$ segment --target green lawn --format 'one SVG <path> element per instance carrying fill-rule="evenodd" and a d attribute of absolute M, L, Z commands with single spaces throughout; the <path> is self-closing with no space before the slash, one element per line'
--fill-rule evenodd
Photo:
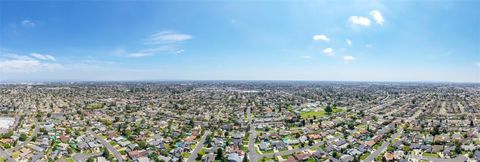
<path fill-rule="evenodd" d="M 423 156 L 427 157 L 431 157 L 438 158 L 439 157 L 438 154 L 430 153 L 425 153 L 427 152 L 423 153 Z"/>
<path fill-rule="evenodd" d="M 304 119 L 313 118 L 315 116 L 317 118 L 322 117 L 326 115 L 327 115 L 327 114 L 324 109 L 323 107 L 320 111 L 315 111 L 301 112 L 300 116 Z M 333 109 L 332 114 L 344 112 L 347 110 L 344 108 L 336 107 L 338 108 Z"/>
<path fill-rule="evenodd" d="M 265 157 L 261 160 L 268 161 L 272 160 L 275 161 L 277 160 L 275 158 L 271 158 Z"/>
<path fill-rule="evenodd" d="M 104 104 L 102 103 L 92 103 L 87 105 L 87 109 L 100 109 L 104 107 Z"/>
<path fill-rule="evenodd" d="M 288 147 L 286 147 L 282 149 L 277 150 L 280 152 L 283 151 L 287 151 L 288 149 Z"/>
<path fill-rule="evenodd" d="M 254 150 L 259 154 L 262 154 L 262 152 L 261 152 L 257 149 Z"/>
<path fill-rule="evenodd" d="M 274 151 L 275 150 L 272 149 L 268 150 L 262 151 L 263 154 L 274 153 Z"/>
<path fill-rule="evenodd" d="M 241 148 L 242 151 L 247 152 L 248 152 L 248 146 L 242 145 Z"/>
<path fill-rule="evenodd" d="M 301 148 L 301 144 L 297 144 L 292 147 L 295 149 Z"/>
<path fill-rule="evenodd" d="M 309 160 L 308 158 L 306 162 L 315 162 L 317 161 L 313 158 L 309 158 Z"/>
<path fill-rule="evenodd" d="M 118 152 L 122 155 L 126 155 L 127 154 L 126 150 L 121 150 Z"/>
<path fill-rule="evenodd" d="M 384 142 L 377 142 L 373 147 L 374 149 L 378 149 L 383 143 Z"/>
<path fill-rule="evenodd" d="M 360 160 L 363 160 L 367 158 L 371 153 L 367 151 L 368 152 L 366 152 L 360 156 Z"/>
<path fill-rule="evenodd" d="M 17 152 L 12 153 L 12 157 L 15 159 L 19 157 L 20 156 L 20 152 L 19 151 L 15 151 Z"/>
<path fill-rule="evenodd" d="M 183 152 L 182 154 L 181 152 L 181 156 L 186 159 L 191 155 L 187 152 Z"/>

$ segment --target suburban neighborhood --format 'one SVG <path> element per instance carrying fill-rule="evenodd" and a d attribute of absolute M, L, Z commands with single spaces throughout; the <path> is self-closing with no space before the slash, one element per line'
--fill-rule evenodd
<path fill-rule="evenodd" d="M 252 161 L 278 161 L 283 162 L 312 161 L 352 162 L 361 161 L 480 161 L 480 88 L 478 84 L 404 83 L 296 82 L 193 82 L 134 82 L 19 84 L 0 84 L 1 138 L 0 161 L 98 161 L 130 161 L 135 162 L 166 161 L 206 162 L 219 161 L 239 162 Z"/>

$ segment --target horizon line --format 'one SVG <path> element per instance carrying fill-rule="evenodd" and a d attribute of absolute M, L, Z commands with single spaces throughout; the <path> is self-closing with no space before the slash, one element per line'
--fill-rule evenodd
<path fill-rule="evenodd" d="M 4 80 L 0 80 L 0 84 L 25 84 L 38 83 L 36 84 L 43 83 L 66 83 L 71 82 L 76 83 L 99 82 L 151 82 L 149 83 L 156 82 L 348 82 L 369 83 L 451 83 L 474 84 L 480 84 L 480 82 L 470 81 L 439 81 L 417 80 L 403 80 L 399 81 L 377 80 L 293 80 L 295 79 L 289 80 L 285 79 L 279 80 L 257 79 L 152 79 L 150 80 L 146 79 L 144 80 L 29 80 L 31 81 L 24 80 L 12 81 Z"/>

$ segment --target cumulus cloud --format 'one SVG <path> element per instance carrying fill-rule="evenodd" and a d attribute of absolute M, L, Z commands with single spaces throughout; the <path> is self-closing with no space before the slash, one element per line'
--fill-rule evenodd
<path fill-rule="evenodd" d="M 324 54 L 328 56 L 333 56 L 336 54 L 334 53 L 332 48 L 325 48 L 323 51 Z"/>
<path fill-rule="evenodd" d="M 330 41 L 330 37 L 329 39 L 326 35 L 314 35 L 313 38 L 314 40 L 319 41 L 326 41 L 326 42 Z"/>
<path fill-rule="evenodd" d="M 362 26 L 367 27 L 371 25 L 371 20 L 369 18 L 360 16 L 350 16 L 348 20 L 353 26 Z"/>
<path fill-rule="evenodd" d="M 352 41 L 348 39 L 346 41 L 349 46 L 353 45 L 352 44 Z"/>
<path fill-rule="evenodd" d="M 376 22 L 377 23 L 381 25 L 383 25 L 384 19 L 381 13 L 382 12 L 380 12 L 377 10 L 372 10 L 370 13 L 370 14 Z"/>
<path fill-rule="evenodd" d="M 48 61 L 56 61 L 56 58 L 54 56 L 46 54 L 35 53 L 31 53 L 30 55 L 38 59 Z"/>
<path fill-rule="evenodd" d="M 61 68 L 64 67 L 60 64 L 52 63 L 46 63 L 32 58 L 26 59 L 17 58 L 14 58 L 10 59 L 0 60 L 0 72 L 3 73 L 24 73 L 40 71 L 45 71 L 45 70 L 49 71 Z"/>
<path fill-rule="evenodd" d="M 185 34 L 173 31 L 163 31 L 154 34 L 148 37 L 145 42 L 147 44 L 158 44 L 173 43 L 180 42 L 192 39 L 194 37 L 191 35 Z"/>
<path fill-rule="evenodd" d="M 22 26 L 27 27 L 35 27 L 36 25 L 37 24 L 30 20 L 24 20 L 21 22 Z"/>
<path fill-rule="evenodd" d="M 352 56 L 343 56 L 343 60 L 346 64 L 347 63 L 354 61 L 356 59 Z"/>

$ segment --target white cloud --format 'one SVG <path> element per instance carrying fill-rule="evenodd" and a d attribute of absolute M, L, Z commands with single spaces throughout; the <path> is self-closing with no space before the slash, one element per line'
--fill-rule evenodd
<path fill-rule="evenodd" d="M 174 54 L 180 54 L 184 52 L 186 50 L 180 49 L 176 49 L 172 51 Z"/>
<path fill-rule="evenodd" d="M 310 59 L 312 57 L 308 55 L 303 55 L 305 56 L 301 56 L 301 58 L 306 59 Z"/>
<path fill-rule="evenodd" d="M 161 52 L 173 54 L 179 54 L 184 52 L 184 50 L 182 49 L 180 49 L 173 45 L 164 45 L 157 47 L 153 48 L 149 48 L 135 51 L 131 52 L 132 51 L 128 51 L 122 48 L 115 49 L 112 53 L 115 55 L 124 57 L 139 58 L 148 56 L 152 56 Z"/>
<path fill-rule="evenodd" d="M 352 41 L 348 39 L 346 41 L 349 46 L 353 45 L 352 44 Z"/>
<path fill-rule="evenodd" d="M 333 56 L 336 54 L 334 53 L 332 48 L 325 48 L 323 51 L 324 54 L 328 56 Z"/>
<path fill-rule="evenodd" d="M 35 27 L 36 25 L 37 24 L 30 20 L 24 20 L 21 22 L 22 26 L 27 27 Z"/>
<path fill-rule="evenodd" d="M 144 57 L 154 55 L 154 53 L 144 52 L 132 52 L 134 53 L 129 53 L 125 56 L 130 57 Z"/>
<path fill-rule="evenodd" d="M 52 61 L 56 61 L 56 58 L 51 55 L 45 54 L 35 53 L 31 53 L 30 55 L 36 58 L 41 60 Z"/>
<path fill-rule="evenodd" d="M 476 66 L 480 68 L 480 62 L 478 62 L 477 61 Z"/>
<path fill-rule="evenodd" d="M 153 34 L 144 40 L 145 46 L 141 48 L 134 50 L 126 50 L 122 48 L 119 48 L 112 51 L 114 55 L 123 57 L 140 58 L 148 56 L 152 56 L 160 53 L 179 54 L 184 52 L 185 50 L 181 48 L 180 43 L 193 38 L 193 36 L 186 34 L 180 33 L 173 31 L 164 31 Z"/>
<path fill-rule="evenodd" d="M 1 72 L 24 72 L 31 71 L 37 69 L 41 66 L 41 63 L 39 61 L 35 60 L 27 60 L 15 59 L 13 60 L 4 60 L 0 61 L 0 66 Z"/>
<path fill-rule="evenodd" d="M 55 61 L 54 57 L 50 55 L 44 55 L 36 53 L 31 53 L 29 57 L 29 55 L 21 55 L 9 50 L 0 49 L 0 73 L 25 73 L 41 71 L 50 71 L 58 69 L 63 68 L 63 64 L 44 62 L 47 61 Z"/>
<path fill-rule="evenodd" d="M 148 56 L 154 55 L 154 53 L 150 51 L 140 51 L 132 52 L 128 52 L 124 49 L 122 48 L 118 48 L 113 51 L 113 55 L 114 54 L 118 56 L 129 57 L 138 58 Z"/>
<path fill-rule="evenodd" d="M 314 40 L 319 41 L 328 41 L 326 42 L 330 41 L 330 37 L 329 39 L 326 35 L 314 35 L 313 38 Z"/>
<path fill-rule="evenodd" d="M 148 38 L 146 39 L 145 43 L 148 44 L 160 44 L 173 43 L 185 41 L 193 38 L 193 36 L 186 34 L 180 33 L 173 31 L 161 31 L 163 32 L 159 32 L 152 35 Z"/>
<path fill-rule="evenodd" d="M 343 56 L 343 60 L 346 64 L 347 63 L 354 61 L 356 59 L 352 56 Z"/>
<path fill-rule="evenodd" d="M 350 16 L 348 20 L 351 24 L 355 26 L 356 25 L 368 27 L 369 25 L 370 27 L 371 21 L 369 18 L 360 16 Z"/>
<path fill-rule="evenodd" d="M 45 71 L 45 70 L 49 71 L 61 68 L 64 67 L 60 64 L 50 63 L 45 63 L 38 60 L 30 59 L 11 59 L 9 60 L 0 60 L 0 73 L 24 73 L 40 71 Z"/>
<path fill-rule="evenodd" d="M 381 13 L 377 10 L 372 10 L 370 13 L 370 14 L 378 24 L 383 25 L 384 19 Z"/>

